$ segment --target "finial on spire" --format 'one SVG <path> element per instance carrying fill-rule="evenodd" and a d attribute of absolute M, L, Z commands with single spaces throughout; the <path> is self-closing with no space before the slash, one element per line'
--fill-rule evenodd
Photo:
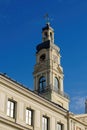
<path fill-rule="evenodd" d="M 48 13 L 44 15 L 44 19 L 46 20 L 46 24 L 50 25 L 48 24 L 50 24 L 50 19 Z"/>

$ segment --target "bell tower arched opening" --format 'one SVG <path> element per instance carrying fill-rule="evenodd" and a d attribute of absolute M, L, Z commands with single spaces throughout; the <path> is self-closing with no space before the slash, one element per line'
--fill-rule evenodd
<path fill-rule="evenodd" d="M 41 78 L 40 76 L 39 83 L 39 92 L 43 92 L 45 90 L 46 86 L 46 79 L 43 75 Z"/>

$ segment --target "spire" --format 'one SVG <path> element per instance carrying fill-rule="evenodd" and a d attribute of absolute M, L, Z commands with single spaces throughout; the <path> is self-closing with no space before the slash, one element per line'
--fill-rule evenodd
<path fill-rule="evenodd" d="M 50 24 L 50 19 L 48 14 L 49 13 L 45 14 L 44 19 L 45 17 L 46 23 L 47 24 L 51 25 Z"/>
<path fill-rule="evenodd" d="M 44 18 L 46 22 L 46 24 L 44 28 L 42 28 L 42 42 L 51 41 L 49 42 L 54 43 L 54 31 L 52 27 L 50 25 L 50 18 L 48 14 L 49 13 L 45 14 Z"/>

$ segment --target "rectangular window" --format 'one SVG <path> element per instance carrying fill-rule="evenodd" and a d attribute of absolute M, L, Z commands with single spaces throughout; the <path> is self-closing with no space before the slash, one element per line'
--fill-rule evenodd
<path fill-rule="evenodd" d="M 7 116 L 14 118 L 15 114 L 15 102 L 8 100 L 7 105 Z"/>
<path fill-rule="evenodd" d="M 26 124 L 31 125 L 32 125 L 32 124 L 33 118 L 32 120 L 33 116 L 33 111 L 29 109 L 26 109 Z"/>
<path fill-rule="evenodd" d="M 42 119 L 42 130 L 48 130 L 48 118 L 43 116 Z"/>
<path fill-rule="evenodd" d="M 63 124 L 57 123 L 57 130 L 63 130 Z"/>

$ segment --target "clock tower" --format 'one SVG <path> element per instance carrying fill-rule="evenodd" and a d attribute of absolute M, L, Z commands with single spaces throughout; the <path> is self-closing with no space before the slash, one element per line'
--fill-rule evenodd
<path fill-rule="evenodd" d="M 36 48 L 36 65 L 34 66 L 34 70 L 33 74 L 34 76 L 34 91 L 40 95 L 41 96 L 55 103 L 68 110 L 69 108 L 69 101 L 68 96 L 64 93 L 63 80 L 64 76 L 63 71 L 63 69 L 60 62 L 60 57 L 61 59 L 60 52 L 60 48 L 56 45 L 54 43 L 54 31 L 52 27 L 51 27 L 49 23 L 48 22 L 44 28 L 42 28 L 42 43 L 38 44 Z"/>

